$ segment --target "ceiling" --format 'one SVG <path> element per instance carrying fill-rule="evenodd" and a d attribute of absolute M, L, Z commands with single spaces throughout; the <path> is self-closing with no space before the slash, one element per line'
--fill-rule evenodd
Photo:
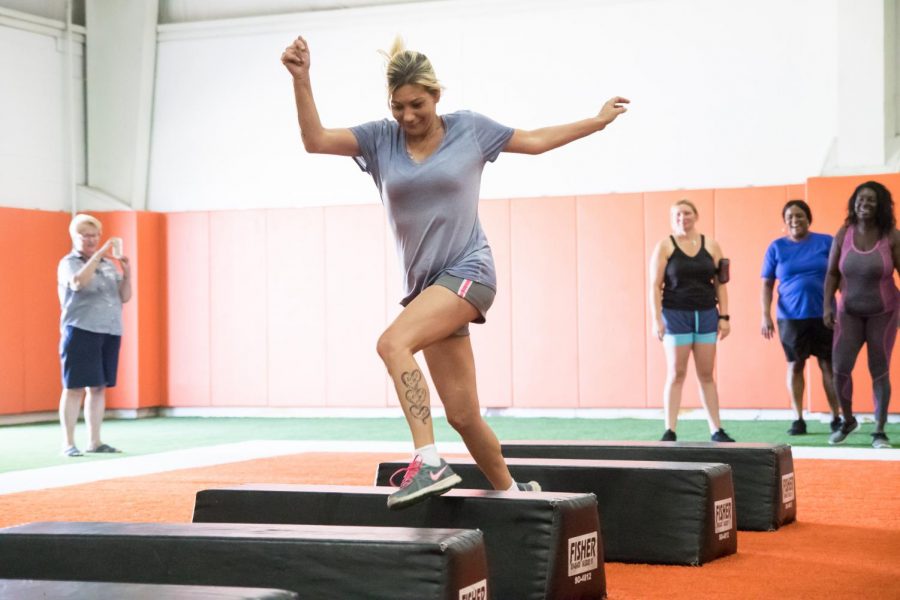
<path fill-rule="evenodd" d="M 159 0 L 159 24 L 236 18 L 312 11 L 331 10 L 369 6 L 421 2 L 425 0 Z M 90 0 L 0 0 L 0 7 L 41 17 L 66 22 L 67 5 L 72 2 L 73 22 L 79 25 L 85 25 L 85 4 Z"/>

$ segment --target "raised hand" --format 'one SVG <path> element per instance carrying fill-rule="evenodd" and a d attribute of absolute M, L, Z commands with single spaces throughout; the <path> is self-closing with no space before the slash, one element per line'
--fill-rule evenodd
<path fill-rule="evenodd" d="M 100 257 L 106 257 L 108 253 L 111 257 L 112 251 L 113 241 L 111 237 L 105 241 L 103 245 L 94 253 Z"/>
<path fill-rule="evenodd" d="M 598 114 L 598 116 L 605 126 L 612 122 L 621 114 L 627 111 L 627 107 L 623 105 L 630 103 L 630 100 L 620 96 L 616 96 L 609 99 L 603 106 Z"/>
<path fill-rule="evenodd" d="M 281 61 L 295 79 L 305 79 L 309 77 L 310 60 L 310 56 L 308 44 L 302 36 L 298 36 L 285 50 L 281 57 Z"/>

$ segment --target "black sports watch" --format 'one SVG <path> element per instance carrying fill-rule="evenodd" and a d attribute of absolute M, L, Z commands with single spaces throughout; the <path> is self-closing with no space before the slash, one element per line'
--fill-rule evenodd
<path fill-rule="evenodd" d="M 718 318 L 720 320 L 730 321 L 730 315 L 726 315 L 728 314 L 724 315 L 719 315 Z"/>

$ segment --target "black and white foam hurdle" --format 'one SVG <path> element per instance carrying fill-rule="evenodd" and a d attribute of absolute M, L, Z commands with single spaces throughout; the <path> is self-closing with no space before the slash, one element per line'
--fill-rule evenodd
<path fill-rule="evenodd" d="M 724 463 L 731 466 L 735 496 L 735 510 L 738 530 L 771 531 L 796 520 L 797 504 L 791 446 L 784 444 L 741 443 L 722 443 L 589 441 L 517 441 L 502 443 L 503 455 L 509 457 L 608 460 L 639 460 Z"/>
<path fill-rule="evenodd" d="M 193 522 L 260 523 L 416 527 L 435 527 L 455 529 L 480 529 L 484 535 L 491 589 L 494 600 L 515 600 L 600 599 L 606 597 L 605 573 L 596 499 L 593 494 L 499 492 L 480 490 L 456 489 L 400 511 L 387 510 L 386 498 L 395 488 L 377 487 L 248 484 L 234 487 L 202 490 L 196 494 Z"/>
<path fill-rule="evenodd" d="M 698 565 L 735 552 L 737 548 L 731 469 L 725 464 L 660 462 L 541 459 L 507 459 L 511 475 L 518 481 L 536 480 L 548 491 L 594 493 L 597 498 L 606 561 L 664 564 Z M 459 488 L 491 489 L 488 482 L 472 459 L 449 460 L 452 469 L 463 478 Z M 407 465 L 400 462 L 389 462 L 378 465 L 376 483 L 383 486 L 395 470 Z"/>
<path fill-rule="evenodd" d="M 298 594 L 284 590 L 214 586 L 199 586 L 68 581 L 0 579 L 0 599 L 7 600 L 200 600 L 298 600 Z"/>
<path fill-rule="evenodd" d="M 296 593 L 304 600 L 362 599 L 447 600 L 482 600 L 491 598 L 483 536 L 480 531 L 456 529 L 420 529 L 377 527 L 336 527 L 299 525 L 110 523 L 45 522 L 0 529 L 0 579 L 44 579 L 130 583 L 281 588 Z"/>

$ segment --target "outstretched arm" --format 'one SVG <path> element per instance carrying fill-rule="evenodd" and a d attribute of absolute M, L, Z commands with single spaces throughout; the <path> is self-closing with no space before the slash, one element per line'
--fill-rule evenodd
<path fill-rule="evenodd" d="M 293 77 L 294 92 L 302 141 L 307 152 L 351 156 L 359 155 L 359 147 L 356 138 L 349 129 L 327 129 L 322 126 L 314 100 L 309 76 L 310 64 L 310 56 L 308 44 L 301 35 L 287 47 L 281 57 L 281 61 Z"/>
<path fill-rule="evenodd" d="M 623 105 L 630 102 L 627 98 L 616 96 L 606 102 L 599 113 L 594 117 L 567 124 L 547 127 L 528 131 L 516 129 L 503 151 L 507 152 L 527 154 L 539 154 L 562 146 L 571 142 L 602 130 L 628 109 Z"/>

